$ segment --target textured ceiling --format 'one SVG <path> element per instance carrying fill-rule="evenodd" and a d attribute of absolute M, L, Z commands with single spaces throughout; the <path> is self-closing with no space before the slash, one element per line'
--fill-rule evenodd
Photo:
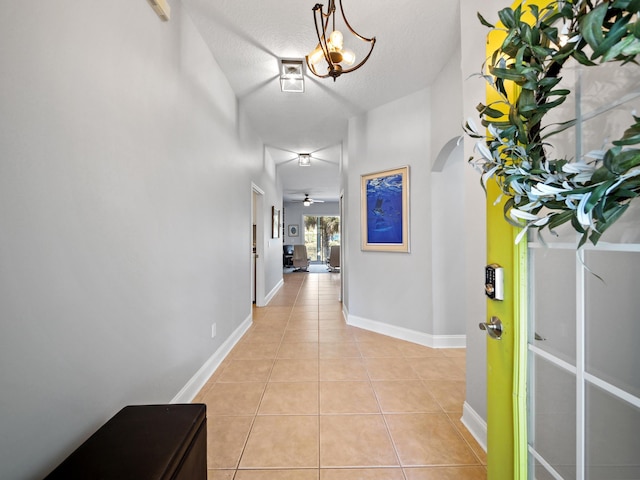
<path fill-rule="evenodd" d="M 318 78 L 306 71 L 304 93 L 281 93 L 279 81 L 279 59 L 303 59 L 317 44 L 314 27 L 312 9 L 315 4 L 313 0 L 182 0 L 248 115 L 254 128 L 265 144 L 268 152 L 277 164 L 286 200 L 295 199 L 306 193 L 323 200 L 336 200 L 339 193 L 339 162 L 349 118 L 429 86 L 459 43 L 459 2 L 454 0 L 400 0 L 393 2 L 377 0 L 343 0 L 343 7 L 350 24 L 357 32 L 366 37 L 376 36 L 376 46 L 369 60 L 361 69 L 333 80 Z M 292 159 L 299 153 L 315 152 L 311 167 L 300 167 Z M 346 47 L 354 49 L 359 42 L 344 31 Z"/>

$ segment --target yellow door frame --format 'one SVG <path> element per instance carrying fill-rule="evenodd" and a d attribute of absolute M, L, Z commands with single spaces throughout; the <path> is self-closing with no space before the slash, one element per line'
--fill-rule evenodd
<path fill-rule="evenodd" d="M 519 229 L 504 221 L 503 202 L 494 205 L 494 199 L 500 195 L 499 187 L 493 182 L 489 182 L 487 202 L 487 263 L 500 265 L 504 271 L 504 301 L 487 300 L 487 318 L 498 317 L 504 326 L 500 341 L 487 337 L 487 457 L 488 479 L 493 480 L 522 480 L 527 478 L 526 385 L 527 327 L 526 321 L 527 297 L 527 247 L 525 238 L 516 246 L 515 241 Z"/>
<path fill-rule="evenodd" d="M 487 184 L 486 224 L 487 232 L 487 263 L 501 265 L 504 273 L 504 300 L 487 300 L 486 318 L 498 317 L 503 325 L 502 339 L 498 340 L 487 337 L 487 467 L 489 480 L 525 480 L 527 476 L 527 339 L 528 332 L 527 321 L 528 302 L 527 241 L 524 237 L 517 245 L 515 241 L 520 229 L 509 224 L 504 218 L 504 205 L 507 199 L 494 203 L 501 193 L 497 184 L 491 179 Z M 500 47 L 507 33 L 497 29 L 491 31 L 487 37 L 487 59 Z M 486 99 L 488 105 L 500 99 L 498 93 L 487 84 Z M 526 4 L 535 4 L 541 7 L 548 5 L 552 0 L 528 0 Z M 519 94 L 516 84 L 511 84 L 509 91 L 512 100 Z M 511 7 L 515 9 L 523 1 L 517 0 Z M 497 28 L 504 27 L 498 23 Z"/>

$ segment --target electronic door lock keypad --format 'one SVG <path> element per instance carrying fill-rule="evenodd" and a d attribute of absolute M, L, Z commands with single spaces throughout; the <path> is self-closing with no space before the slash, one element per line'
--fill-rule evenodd
<path fill-rule="evenodd" d="M 504 300 L 504 269 L 497 264 L 490 264 L 485 267 L 485 293 L 488 298 L 495 300 Z"/>

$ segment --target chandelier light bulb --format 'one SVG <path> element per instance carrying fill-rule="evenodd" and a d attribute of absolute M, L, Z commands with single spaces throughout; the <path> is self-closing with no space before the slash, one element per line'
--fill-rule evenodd
<path fill-rule="evenodd" d="M 348 66 L 350 66 L 354 64 L 356 56 L 354 52 L 352 50 L 348 49 L 344 49 L 342 52 L 343 62 L 344 63 Z"/>
<path fill-rule="evenodd" d="M 330 51 L 341 51 L 343 47 L 343 37 L 342 33 L 338 30 L 334 30 L 330 35 L 328 40 L 327 45 Z"/>
<path fill-rule="evenodd" d="M 324 61 L 324 53 L 320 45 L 308 56 L 308 61 L 314 66 L 319 64 L 323 59 Z"/>

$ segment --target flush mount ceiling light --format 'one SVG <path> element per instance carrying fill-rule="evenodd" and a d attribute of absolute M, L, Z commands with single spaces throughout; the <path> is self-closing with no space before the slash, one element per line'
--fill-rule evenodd
<path fill-rule="evenodd" d="M 280 77 L 281 91 L 285 92 L 304 93 L 303 63 L 302 60 L 285 60 L 281 60 Z"/>
<path fill-rule="evenodd" d="M 342 0 L 338 0 L 343 23 L 351 34 L 369 45 L 368 52 L 361 62 L 354 66 L 356 56 L 354 52 L 343 47 L 343 35 L 336 27 L 336 13 L 335 0 L 329 0 L 327 12 L 323 12 L 323 5 L 317 3 L 313 9 L 315 27 L 318 39 L 318 44 L 314 51 L 305 57 L 308 68 L 315 75 L 322 78 L 332 77 L 334 81 L 342 74 L 351 72 L 361 67 L 367 61 L 373 50 L 376 41 L 375 37 L 366 38 L 355 32 L 346 19 L 342 5 Z M 327 67 L 327 73 L 322 73 L 318 68 L 326 62 Z"/>
<path fill-rule="evenodd" d="M 299 158 L 298 156 L 299 162 L 299 166 L 310 166 L 310 154 L 299 154 Z"/>

